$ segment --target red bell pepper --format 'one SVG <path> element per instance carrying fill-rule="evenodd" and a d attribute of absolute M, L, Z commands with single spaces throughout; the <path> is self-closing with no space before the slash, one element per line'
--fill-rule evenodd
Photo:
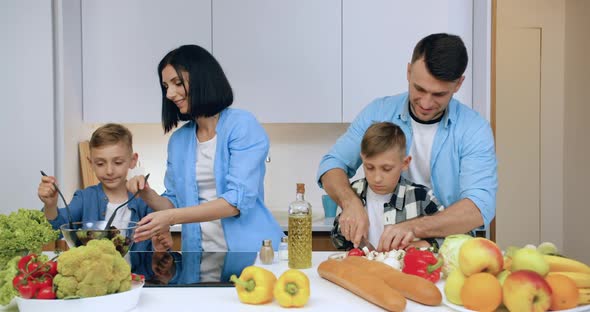
<path fill-rule="evenodd" d="M 402 271 L 405 273 L 415 275 L 426 279 L 434 283 L 436 283 L 440 278 L 441 270 L 444 263 L 442 258 L 437 258 L 431 251 L 425 250 L 419 250 L 415 248 L 408 248 L 404 257 L 404 266 Z"/>

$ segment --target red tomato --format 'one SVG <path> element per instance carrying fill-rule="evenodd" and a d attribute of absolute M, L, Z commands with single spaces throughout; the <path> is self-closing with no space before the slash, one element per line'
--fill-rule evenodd
<path fill-rule="evenodd" d="M 131 277 L 132 281 L 144 282 L 145 280 L 145 279 L 144 275 L 140 274 L 131 273 Z"/>
<path fill-rule="evenodd" d="M 23 284 L 27 281 L 23 282 L 23 279 L 25 279 L 25 275 L 23 274 L 17 274 L 13 279 L 13 287 L 16 289 L 18 289 L 19 285 Z"/>
<path fill-rule="evenodd" d="M 30 262 L 27 267 L 27 272 L 32 274 L 33 277 L 37 277 L 41 275 L 43 273 L 40 269 L 39 271 L 38 268 L 40 264 L 39 262 Z"/>
<path fill-rule="evenodd" d="M 34 295 L 36 290 L 35 286 L 31 283 L 26 283 L 28 284 L 20 284 L 17 288 L 18 291 L 21 297 L 25 299 L 29 299 L 33 298 Z"/>
<path fill-rule="evenodd" d="M 20 271 L 24 272 L 27 270 L 27 266 L 29 262 L 33 259 L 37 257 L 36 254 L 30 254 L 23 256 L 18 262 L 17 266 Z"/>
<path fill-rule="evenodd" d="M 56 297 L 56 295 L 52 288 L 53 287 L 44 287 L 39 290 L 37 294 L 36 299 L 55 299 Z"/>
<path fill-rule="evenodd" d="M 350 256 L 363 256 L 365 255 L 363 251 L 361 249 L 357 248 L 354 248 L 350 250 L 347 255 Z"/>
<path fill-rule="evenodd" d="M 53 286 L 52 279 L 53 278 L 49 277 L 41 276 L 43 277 L 33 279 L 30 283 L 32 283 L 36 288 L 37 289 L 41 289 L 49 287 L 51 288 Z"/>
<path fill-rule="evenodd" d="M 47 271 L 51 276 L 55 276 L 57 273 L 57 262 L 53 261 L 49 260 L 51 261 L 46 262 L 45 265 L 48 266 L 48 270 Z"/>

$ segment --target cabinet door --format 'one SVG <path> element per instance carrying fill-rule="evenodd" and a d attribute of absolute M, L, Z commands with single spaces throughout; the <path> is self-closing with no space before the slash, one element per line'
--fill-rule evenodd
<path fill-rule="evenodd" d="M 234 90 L 235 101 L 234 106 L 248 110 L 256 115 L 259 121 L 267 123 L 330 122 L 341 122 L 341 0 L 308 0 L 286 1 L 258 0 L 214 0 L 213 5 L 213 52 L 223 67 Z"/>
<path fill-rule="evenodd" d="M 85 122 L 116 122 L 139 123 L 161 121 L 161 93 L 158 80 L 157 69 L 158 63 L 168 51 L 185 44 L 196 44 L 210 50 L 211 44 L 211 0 L 128 0 L 124 1 L 112 0 L 89 0 L 82 2 L 83 72 L 83 113 Z"/>
<path fill-rule="evenodd" d="M 375 98 L 407 91 L 408 87 L 406 75 L 414 46 L 420 39 L 431 33 L 447 32 L 461 36 L 468 50 L 468 55 L 472 57 L 472 0 L 424 0 L 402 1 L 381 0 L 367 1 L 343 0 L 343 122 L 350 122 L 371 101 Z M 461 90 L 454 96 L 471 107 L 472 89 L 471 59 L 466 72 L 466 77 Z"/>
<path fill-rule="evenodd" d="M 0 139 L 3 151 L 0 171 L 3 177 L 0 181 L 0 197 L 2 201 L 0 208 L 0 214 L 7 214 L 20 208 L 35 209 L 42 207 L 42 202 L 36 197 L 38 184 L 41 178 L 40 169 L 51 175 L 56 174 L 55 164 L 54 109 L 54 81 L 53 62 L 54 58 L 52 26 L 53 22 L 51 1 L 25 0 L 0 1 L 0 57 L 2 64 L 0 91 L 2 95 L 2 112 L 0 116 Z"/>

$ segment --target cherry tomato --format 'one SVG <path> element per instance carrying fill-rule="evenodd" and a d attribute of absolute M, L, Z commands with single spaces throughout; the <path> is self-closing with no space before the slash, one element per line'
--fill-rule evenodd
<path fill-rule="evenodd" d="M 23 283 L 23 279 L 25 279 L 25 275 L 21 273 L 21 274 L 16 275 L 13 279 L 13 287 L 16 289 L 18 289 L 18 286 L 25 283 L 26 281 L 26 279 Z"/>
<path fill-rule="evenodd" d="M 57 274 L 57 262 L 51 260 L 39 265 L 39 270 L 41 273 L 41 275 L 49 274 L 50 275 L 53 277 L 54 276 Z"/>
<path fill-rule="evenodd" d="M 51 277 L 47 276 L 48 277 L 44 276 L 37 278 L 33 279 L 30 283 L 32 283 L 37 289 L 41 289 L 49 287 L 51 288 L 53 286 L 52 279 Z"/>
<path fill-rule="evenodd" d="M 36 254 L 29 254 L 24 256 L 18 261 L 18 262 L 17 266 L 20 271 L 25 272 L 27 269 L 28 264 L 32 259 L 37 257 Z"/>
<path fill-rule="evenodd" d="M 363 251 L 361 249 L 357 248 L 354 248 L 350 250 L 347 255 L 350 256 L 363 256 L 365 255 Z"/>
<path fill-rule="evenodd" d="M 131 276 L 132 281 L 144 282 L 145 280 L 145 279 L 144 275 L 140 274 L 138 274 L 132 273 Z"/>
<path fill-rule="evenodd" d="M 55 299 L 56 297 L 56 295 L 52 287 L 44 287 L 39 290 L 36 296 L 36 299 Z"/>
<path fill-rule="evenodd" d="M 27 272 L 32 274 L 33 277 L 37 277 L 41 275 L 42 275 L 43 272 L 40 270 L 38 270 L 38 268 L 40 264 L 39 262 L 30 262 L 27 267 Z"/>
<path fill-rule="evenodd" d="M 30 299 L 34 297 L 36 289 L 34 285 L 32 283 L 28 283 L 26 284 L 20 284 L 17 288 L 18 291 L 21 297 L 25 299 Z"/>

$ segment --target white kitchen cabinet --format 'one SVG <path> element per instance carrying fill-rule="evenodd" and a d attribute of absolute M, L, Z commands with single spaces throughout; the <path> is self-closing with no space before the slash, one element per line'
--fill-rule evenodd
<path fill-rule="evenodd" d="M 0 57 L 2 64 L 0 91 L 2 95 L 2 112 L 0 116 L 0 138 L 3 150 L 0 171 L 2 175 L 0 182 L 0 197 L 2 201 L 0 208 L 0 214 L 7 214 L 20 208 L 39 209 L 42 205 L 37 196 L 37 189 L 41 176 L 39 171 L 43 170 L 49 174 L 55 174 L 54 121 L 54 82 L 53 63 L 54 59 L 52 26 L 53 22 L 51 1 L 35 0 L 0 0 Z"/>
<path fill-rule="evenodd" d="M 405 1 L 377 0 L 369 1 L 343 0 L 343 45 L 342 49 L 343 67 L 342 87 L 343 93 L 343 122 L 351 122 L 358 113 L 371 101 L 375 98 L 407 91 L 408 87 L 406 76 L 408 63 L 415 45 L 421 38 L 432 33 L 447 32 L 461 36 L 468 50 L 468 56 L 472 58 L 473 0 L 421 0 Z M 471 106 L 472 98 L 472 79 L 471 68 L 474 60 L 470 59 L 466 74 L 466 78 L 456 97 L 464 103 Z"/>
<path fill-rule="evenodd" d="M 81 2 L 82 25 L 83 83 L 83 117 L 85 122 L 128 122 L 161 122 L 161 93 L 157 72 L 158 63 L 168 51 L 185 44 L 198 44 L 210 51 L 211 45 L 211 0 L 125 0 L 86 0 Z"/>
<path fill-rule="evenodd" d="M 341 122 L 342 101 L 341 96 L 341 0 L 309 0 L 287 1 L 259 0 L 214 0 L 213 5 L 213 52 L 223 67 L 234 90 L 234 106 L 248 110 L 256 115 L 259 121 L 267 123 L 322 122 Z"/>

